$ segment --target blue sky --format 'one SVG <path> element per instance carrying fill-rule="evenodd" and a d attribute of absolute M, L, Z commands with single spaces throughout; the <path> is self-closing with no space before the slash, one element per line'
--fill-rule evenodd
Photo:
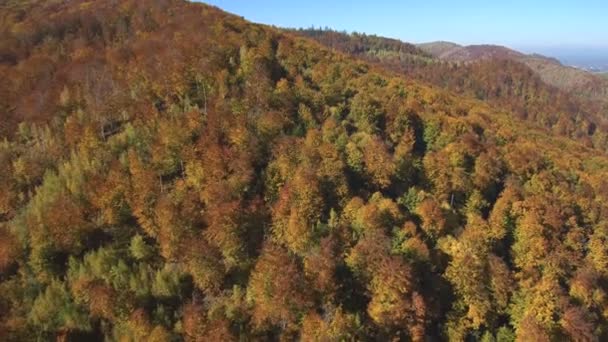
<path fill-rule="evenodd" d="M 251 21 L 286 27 L 326 26 L 340 30 L 355 31 L 392 37 L 413 43 L 441 40 L 451 41 L 463 44 L 495 43 L 530 52 L 539 52 L 583 49 L 591 53 L 608 53 L 608 0 L 504 0 L 500 1 L 486 0 L 404 0 L 400 1 L 380 0 L 367 1 L 359 0 L 344 1 L 320 0 L 295 1 L 285 0 L 207 0 L 203 1 L 215 5 L 225 10 L 242 16 Z"/>

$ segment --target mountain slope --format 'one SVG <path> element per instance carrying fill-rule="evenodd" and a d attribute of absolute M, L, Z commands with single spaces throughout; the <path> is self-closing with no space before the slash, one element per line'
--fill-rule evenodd
<path fill-rule="evenodd" d="M 344 53 L 373 62 L 380 62 L 384 67 L 393 68 L 400 68 L 424 65 L 435 62 L 433 56 L 412 44 L 393 39 L 371 35 L 355 33 L 351 34 L 325 29 L 312 29 L 286 30 L 297 35 L 311 38 L 325 46 Z"/>
<path fill-rule="evenodd" d="M 483 59 L 499 58 L 504 59 L 518 59 L 523 57 L 523 54 L 505 47 L 494 45 L 479 45 L 461 46 L 456 44 L 445 42 L 435 42 L 417 45 L 423 50 L 440 59 L 456 62 L 466 62 L 475 61 Z"/>
<path fill-rule="evenodd" d="M 539 60 L 540 65 L 550 65 L 552 60 L 537 56 L 525 56 L 514 51 L 505 52 L 506 48 L 486 46 L 471 47 L 471 52 L 460 53 L 461 56 L 478 56 L 470 62 L 446 62 L 441 59 L 433 59 L 421 51 L 416 52 L 412 50 L 405 56 L 399 53 L 401 46 L 393 44 L 384 44 L 384 50 L 370 49 L 356 36 L 329 30 L 302 30 L 297 33 L 314 39 L 327 46 L 374 63 L 399 73 L 406 77 L 422 81 L 459 94 L 490 102 L 500 107 L 508 109 L 533 124 L 549 129 L 556 134 L 565 135 L 605 151 L 608 146 L 606 139 L 608 132 L 608 106 L 588 98 L 584 93 L 561 90 L 547 83 L 536 72 L 526 65 L 525 58 L 529 65 Z M 423 45 L 425 50 L 441 55 L 458 55 L 458 51 L 465 48 L 451 43 L 440 42 Z M 520 59 L 506 58 L 510 55 L 520 55 Z M 591 92 L 598 96 L 602 92 L 596 89 Z M 382 42 L 386 38 L 374 37 L 376 41 Z M 400 43 L 407 47 L 408 43 Z"/>
<path fill-rule="evenodd" d="M 489 45 L 481 45 L 461 46 L 456 44 L 443 42 L 433 42 L 418 45 L 421 49 L 442 60 L 457 62 L 472 62 L 491 58 L 510 59 L 522 62 L 536 72 L 541 78 L 546 83 L 573 94 L 596 101 L 606 102 L 608 98 L 608 82 L 593 74 L 576 68 L 565 66 L 555 59 L 539 55 L 528 55 L 501 46 Z"/>
<path fill-rule="evenodd" d="M 417 45 L 421 50 L 425 51 L 438 58 L 442 56 L 450 54 L 451 51 L 455 51 L 460 50 L 464 47 L 455 43 L 443 41 L 438 41 L 436 42 L 423 43 Z"/>
<path fill-rule="evenodd" d="M 16 2 L 2 8 L 1 36 L 3 113 L 14 120 L 0 145 L 0 340 L 48 340 L 221 341 L 244 340 L 551 340 L 607 339 L 606 262 L 608 158 L 601 152 L 518 119 L 508 108 L 438 89 L 284 31 L 250 23 L 209 6 L 174 0 L 134 0 L 126 1 Z"/>

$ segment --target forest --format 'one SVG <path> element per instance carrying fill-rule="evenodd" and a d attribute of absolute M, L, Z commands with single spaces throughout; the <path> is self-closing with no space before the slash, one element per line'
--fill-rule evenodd
<path fill-rule="evenodd" d="M 543 81 L 543 77 L 530 68 L 521 60 L 502 57 L 466 62 L 447 62 L 434 58 L 414 45 L 387 38 L 356 33 L 350 34 L 329 29 L 309 29 L 292 30 L 297 34 L 311 38 L 330 48 L 376 64 L 387 70 L 402 74 L 407 77 L 463 95 L 492 103 L 497 107 L 507 109 L 522 119 L 549 129 L 555 134 L 566 136 L 575 139 L 588 146 L 593 146 L 605 150 L 608 146 L 608 99 L 602 85 L 592 83 L 585 86 L 576 84 L 571 86 L 571 92 L 558 88 Z M 557 73 L 571 71 L 566 68 L 558 68 Z M 549 78 L 559 78 L 559 75 L 550 75 Z"/>
<path fill-rule="evenodd" d="M 179 0 L 70 1 L 0 1 L 0 341 L 608 341 L 608 128 L 600 105 L 550 87 L 517 63 L 499 60 L 462 65 L 439 62 L 412 46 L 360 36 L 335 38 L 343 49 L 300 32 L 251 23 L 211 6 Z"/>

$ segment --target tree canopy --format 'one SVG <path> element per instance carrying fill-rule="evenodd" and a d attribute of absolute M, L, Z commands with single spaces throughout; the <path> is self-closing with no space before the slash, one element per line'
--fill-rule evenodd
<path fill-rule="evenodd" d="M 484 94 L 476 99 L 452 88 L 433 87 L 415 77 L 397 73 L 376 64 L 333 51 L 292 32 L 250 23 L 210 6 L 177 0 L 76 1 L 10 1 L 0 4 L 0 131 L 0 339 L 10 341 L 39 340 L 201 341 L 272 340 L 336 341 L 348 340 L 589 341 L 608 339 L 608 158 L 595 130 L 590 144 L 576 137 L 584 116 L 562 135 L 553 126 L 532 123 L 519 109 L 537 113 L 533 103 L 502 103 L 509 98 Z M 523 89 L 542 107 L 556 94 L 530 83 L 498 89 L 479 85 L 491 93 Z M 497 64 L 501 72 L 511 73 L 510 64 Z M 555 112 L 557 122 L 572 119 Z M 438 65 L 435 76 L 450 66 Z"/>

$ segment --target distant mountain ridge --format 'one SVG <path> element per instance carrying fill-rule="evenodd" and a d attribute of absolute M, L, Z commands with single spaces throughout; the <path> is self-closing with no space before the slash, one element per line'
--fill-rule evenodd
<path fill-rule="evenodd" d="M 536 54 L 526 54 L 500 45 L 474 45 L 464 46 L 449 42 L 439 41 L 427 43 L 417 44 L 419 48 L 439 59 L 452 62 L 471 62 L 489 59 L 509 59 L 524 63 L 540 76 L 543 81 L 562 90 L 570 92 L 579 96 L 583 96 L 593 100 L 606 101 L 608 96 L 608 83 L 606 79 L 585 70 L 563 65 L 558 59 Z"/>
<path fill-rule="evenodd" d="M 525 55 L 519 52 L 502 46 L 494 45 L 477 45 L 463 46 L 449 42 L 432 42 L 428 43 L 418 44 L 417 46 L 437 58 L 457 62 L 466 62 L 489 58 L 521 58 Z"/>

